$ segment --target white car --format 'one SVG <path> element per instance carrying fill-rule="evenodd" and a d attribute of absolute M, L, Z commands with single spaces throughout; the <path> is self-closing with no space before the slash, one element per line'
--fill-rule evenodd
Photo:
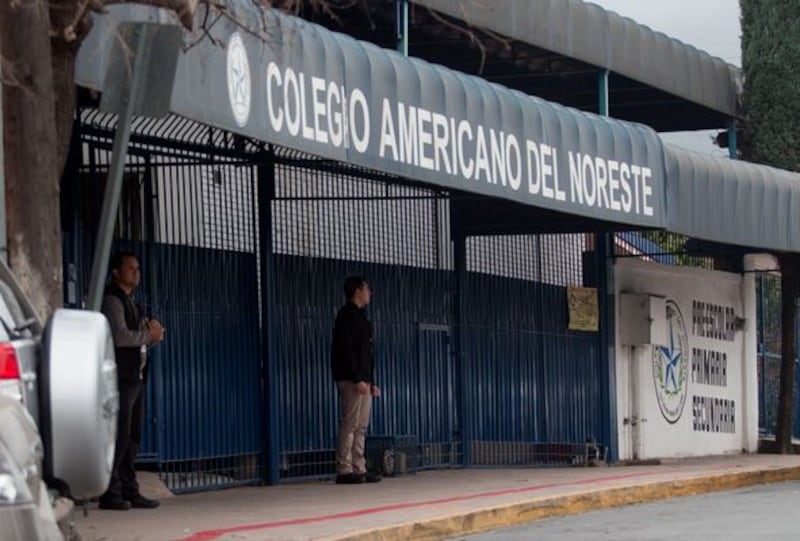
<path fill-rule="evenodd" d="M 79 539 L 72 520 L 74 499 L 87 499 L 102 494 L 107 487 L 113 463 L 118 403 L 115 360 L 111 332 L 105 317 L 97 312 L 59 309 L 42 325 L 8 267 L 0 261 L 0 530 L 4 538 L 26 540 Z"/>

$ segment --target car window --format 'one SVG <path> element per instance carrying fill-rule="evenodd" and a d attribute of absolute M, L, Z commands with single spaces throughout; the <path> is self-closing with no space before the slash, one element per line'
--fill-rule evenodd
<path fill-rule="evenodd" d="M 6 325 L 0 325 L 0 339 L 8 341 L 9 339 L 8 333 L 6 327 L 13 329 L 22 325 L 25 319 L 21 308 L 10 287 L 4 282 L 0 280 L 0 317 Z"/>

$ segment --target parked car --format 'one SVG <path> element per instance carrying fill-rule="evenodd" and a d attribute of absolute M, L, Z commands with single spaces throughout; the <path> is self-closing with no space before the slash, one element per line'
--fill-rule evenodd
<path fill-rule="evenodd" d="M 61 309 L 55 311 L 43 326 L 9 268 L 0 261 L 0 530 L 4 538 L 26 540 L 79 539 L 73 523 L 74 499 L 84 500 L 100 495 L 107 488 L 113 463 L 118 401 L 114 352 L 110 328 L 104 316 L 96 312 Z"/>

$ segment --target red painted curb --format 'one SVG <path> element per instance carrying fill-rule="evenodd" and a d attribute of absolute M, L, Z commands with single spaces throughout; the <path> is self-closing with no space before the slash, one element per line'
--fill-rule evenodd
<path fill-rule="evenodd" d="M 198 532 L 182 539 L 179 541 L 207 541 L 215 539 L 223 535 L 233 533 L 314 523 L 361 516 L 397 510 L 485 498 L 505 495 L 540 491 L 544 489 L 568 486 L 575 486 L 648 476 L 653 475 L 649 471 L 629 474 L 610 476 L 587 480 L 561 483 L 554 483 L 479 493 L 469 495 L 397 504 L 362 509 L 328 515 L 314 516 L 288 520 L 242 525 Z M 676 470 L 665 471 L 661 470 L 657 475 L 662 475 Z M 719 466 L 718 469 L 727 469 L 727 466 Z"/>

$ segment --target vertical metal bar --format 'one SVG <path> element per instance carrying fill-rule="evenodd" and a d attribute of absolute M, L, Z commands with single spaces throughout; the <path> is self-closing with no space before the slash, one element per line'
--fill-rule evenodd
<path fill-rule="evenodd" d="M 472 418 L 468 403 L 468 384 L 465 349 L 465 330 L 466 316 L 464 303 L 467 293 L 467 263 L 466 236 L 463 229 L 461 213 L 459 207 L 451 203 L 451 235 L 453 240 L 454 254 L 454 286 L 452 292 L 453 297 L 454 321 L 453 329 L 455 336 L 453 351 L 457 373 L 457 414 L 462 452 L 461 461 L 462 466 L 466 467 L 471 464 L 471 452 L 470 445 L 472 429 Z"/>
<path fill-rule="evenodd" d="M 800 318 L 798 318 L 798 307 L 797 302 L 795 299 L 794 308 L 795 315 L 794 318 L 794 327 L 795 337 L 794 348 L 795 356 L 794 360 L 795 366 L 795 378 L 794 387 L 793 414 L 792 416 L 794 420 L 793 429 L 791 432 L 791 438 L 796 438 L 800 433 L 800 416 L 798 416 L 798 393 L 800 390 L 800 370 L 797 369 L 798 361 L 798 352 L 800 352 Z"/>
<path fill-rule="evenodd" d="M 600 316 L 600 334 L 599 332 L 601 366 L 608 367 L 602 373 L 604 377 L 601 386 L 604 404 L 607 409 L 603 424 L 603 436 L 608 438 L 609 460 L 613 461 L 617 458 L 618 446 L 616 404 L 616 363 L 615 340 L 615 310 L 613 261 L 614 249 L 614 233 L 595 233 L 595 247 L 598 295 Z M 600 114 L 606 116 L 610 115 L 609 92 L 609 70 L 602 70 L 598 82 L 600 99 L 599 108 Z"/>
<path fill-rule="evenodd" d="M 134 107 L 139 89 L 144 56 L 138 49 L 134 57 L 131 75 L 130 88 L 126 96 L 122 98 L 122 109 L 119 115 L 112 150 L 113 155 L 107 178 L 92 267 L 87 308 L 96 311 L 100 309 L 110 253 L 114 227 L 114 218 L 117 212 L 119 203 L 130 135 Z M 139 29 L 134 29 L 135 38 L 138 42 Z"/>
<path fill-rule="evenodd" d="M 79 278 L 80 258 L 79 251 L 80 225 L 80 202 L 82 198 L 81 181 L 82 143 L 80 135 L 80 123 L 77 119 L 73 124 L 73 134 L 70 141 L 69 152 L 65 172 L 66 184 L 62 189 L 62 198 L 66 199 L 64 222 L 69 224 L 67 227 L 68 233 L 67 237 L 68 243 L 65 247 L 63 258 L 65 266 L 64 271 L 64 302 L 66 307 L 80 308 L 82 297 L 82 286 Z M 0 231 L 5 231 L 5 217 L 4 188 L 0 180 Z M 6 259 L 5 235 L 0 232 L 0 258 Z M 0 134 L 0 153 L 2 153 L 2 134 Z M 2 157 L 0 157 L 0 168 L 2 168 Z M 2 113 L 2 106 L 0 102 L 0 116 Z"/>
<path fill-rule="evenodd" d="M 223 194 L 224 209 L 220 216 L 224 217 L 225 229 L 221 236 L 221 239 L 235 239 L 237 233 L 235 227 L 235 207 L 233 199 L 234 195 L 231 189 L 232 180 L 229 175 L 222 175 L 221 193 Z M 232 248 L 230 241 L 223 241 L 219 247 L 223 249 L 228 249 Z M 220 174 L 222 174 L 222 170 L 220 167 Z"/>
<path fill-rule="evenodd" d="M 162 170 L 165 171 L 166 178 L 163 179 L 163 183 L 167 196 L 167 202 L 165 215 L 168 217 L 168 230 L 167 241 L 171 244 L 179 244 L 177 228 L 178 220 L 178 212 L 179 202 L 176 204 L 177 194 L 177 187 L 178 180 L 171 175 L 168 168 L 165 165 Z"/>
<path fill-rule="evenodd" d="M 764 273 L 758 273 L 756 279 L 757 301 L 757 352 L 759 395 L 759 400 L 758 404 L 759 410 L 759 427 L 761 430 L 766 429 L 766 425 L 765 396 L 766 388 L 765 384 L 766 374 L 764 339 L 764 318 L 765 314 L 764 309 Z"/>
<path fill-rule="evenodd" d="M 159 277 L 164 277 L 164 272 L 158 273 L 156 268 L 154 228 L 154 215 L 152 206 L 154 198 L 152 182 L 154 165 L 152 155 L 146 150 L 144 156 L 143 191 L 143 224 L 140 241 L 143 247 L 146 264 L 148 296 L 148 317 L 154 317 L 169 328 L 169 322 L 165 322 L 159 301 L 158 287 L 159 283 Z M 145 420 L 153 430 L 152 442 L 154 449 L 147 449 L 148 452 L 153 452 L 160 457 L 162 432 L 161 427 L 165 419 L 164 414 L 163 401 L 159 399 L 164 396 L 164 379 L 163 346 L 150 350 L 153 357 L 150 367 L 151 372 L 157 371 L 157 377 L 151 377 L 152 382 L 150 387 L 152 391 L 148 396 L 149 402 L 147 408 L 153 417 Z"/>
<path fill-rule="evenodd" d="M 598 81 L 598 94 L 599 98 L 598 107 L 598 114 L 602 116 L 610 116 L 609 89 L 609 70 L 600 70 Z"/>
<path fill-rule="evenodd" d="M 81 276 L 79 296 L 81 300 L 83 307 L 85 307 L 88 293 L 88 286 L 89 282 L 86 274 L 87 268 L 86 262 L 88 259 L 88 253 L 94 249 L 92 242 L 88 234 L 83 234 L 84 239 L 82 244 L 81 253 Z M 87 148 L 89 160 L 89 172 L 87 176 L 89 189 L 88 192 L 91 193 L 95 186 L 95 178 L 98 168 L 98 157 L 99 152 L 93 143 L 87 143 Z M 89 201 L 89 207 L 93 207 L 94 201 L 93 196 Z M 83 213 L 84 209 L 80 207 L 80 212 Z"/>
<path fill-rule="evenodd" d="M 540 414 L 540 439 L 547 442 L 550 435 L 550 403 L 547 382 L 548 375 L 545 342 L 547 335 L 545 324 L 547 315 L 546 300 L 544 294 L 546 279 L 544 275 L 544 236 L 540 234 L 536 236 L 536 257 L 538 281 L 537 287 L 539 311 L 538 320 L 535 324 L 535 328 L 538 332 L 538 350 L 539 357 L 536 369 L 536 376 L 538 381 L 537 390 L 537 397 L 543 405 L 538 408 Z"/>
<path fill-rule="evenodd" d="M 738 150 L 737 133 L 736 125 L 734 120 L 729 122 L 728 133 L 728 143 L 729 157 L 734 160 L 738 159 Z"/>
<path fill-rule="evenodd" d="M 603 381 L 601 383 L 602 403 L 607 410 L 603 420 L 603 437 L 608 437 L 608 457 L 609 461 L 615 461 L 618 456 L 616 381 L 615 321 L 614 319 L 615 293 L 613 261 L 614 237 L 612 233 L 596 233 L 595 238 L 595 250 L 600 319 L 600 330 L 599 334 L 601 367 L 607 367 L 601 372 Z"/>
<path fill-rule="evenodd" d="M 153 163 L 151 155 L 148 152 L 145 156 L 145 172 L 143 181 L 144 183 L 144 206 L 143 210 L 144 214 L 143 218 L 144 222 L 143 240 L 153 243 L 156 242 L 155 215 L 153 207 L 155 197 L 153 187 Z"/>
<path fill-rule="evenodd" d="M 259 246 L 262 264 L 260 280 L 261 292 L 262 350 L 262 397 L 264 417 L 263 429 L 264 457 L 265 462 L 264 477 L 265 482 L 271 485 L 278 484 L 280 479 L 280 460 L 278 382 L 277 351 L 277 315 L 275 311 L 276 292 L 272 229 L 272 203 L 275 198 L 275 156 L 274 147 L 270 145 L 268 151 L 260 156 L 257 175 L 258 185 L 258 228 Z"/>
<path fill-rule="evenodd" d="M 249 247 L 255 254 L 257 259 L 256 268 L 257 278 L 263 271 L 263 265 L 260 259 L 260 248 L 258 245 L 258 201 L 256 200 L 257 186 L 257 168 L 254 166 L 248 167 L 247 202 L 249 203 L 250 215 L 247 225 L 250 234 L 249 241 L 250 239 Z M 261 414 L 255 425 L 255 430 L 251 439 L 251 448 L 256 448 L 257 442 L 260 443 L 261 435 L 261 429 L 265 413 L 262 406 Z M 264 469 L 260 463 L 262 461 L 257 461 L 250 473 L 249 477 L 253 479 L 261 479 L 265 478 Z M 256 393 L 254 398 L 258 403 L 262 403 L 263 389 L 260 385 L 256 385 L 252 392 Z M 260 351 L 256 343 L 256 349 L 248 352 L 257 356 Z M 260 372 L 261 359 L 259 358 L 255 368 Z"/>
<path fill-rule="evenodd" d="M 408 37 L 408 15 L 409 13 L 408 0 L 395 0 L 396 12 L 396 31 L 397 51 L 406 56 L 408 56 L 408 46 L 409 42 Z"/>

